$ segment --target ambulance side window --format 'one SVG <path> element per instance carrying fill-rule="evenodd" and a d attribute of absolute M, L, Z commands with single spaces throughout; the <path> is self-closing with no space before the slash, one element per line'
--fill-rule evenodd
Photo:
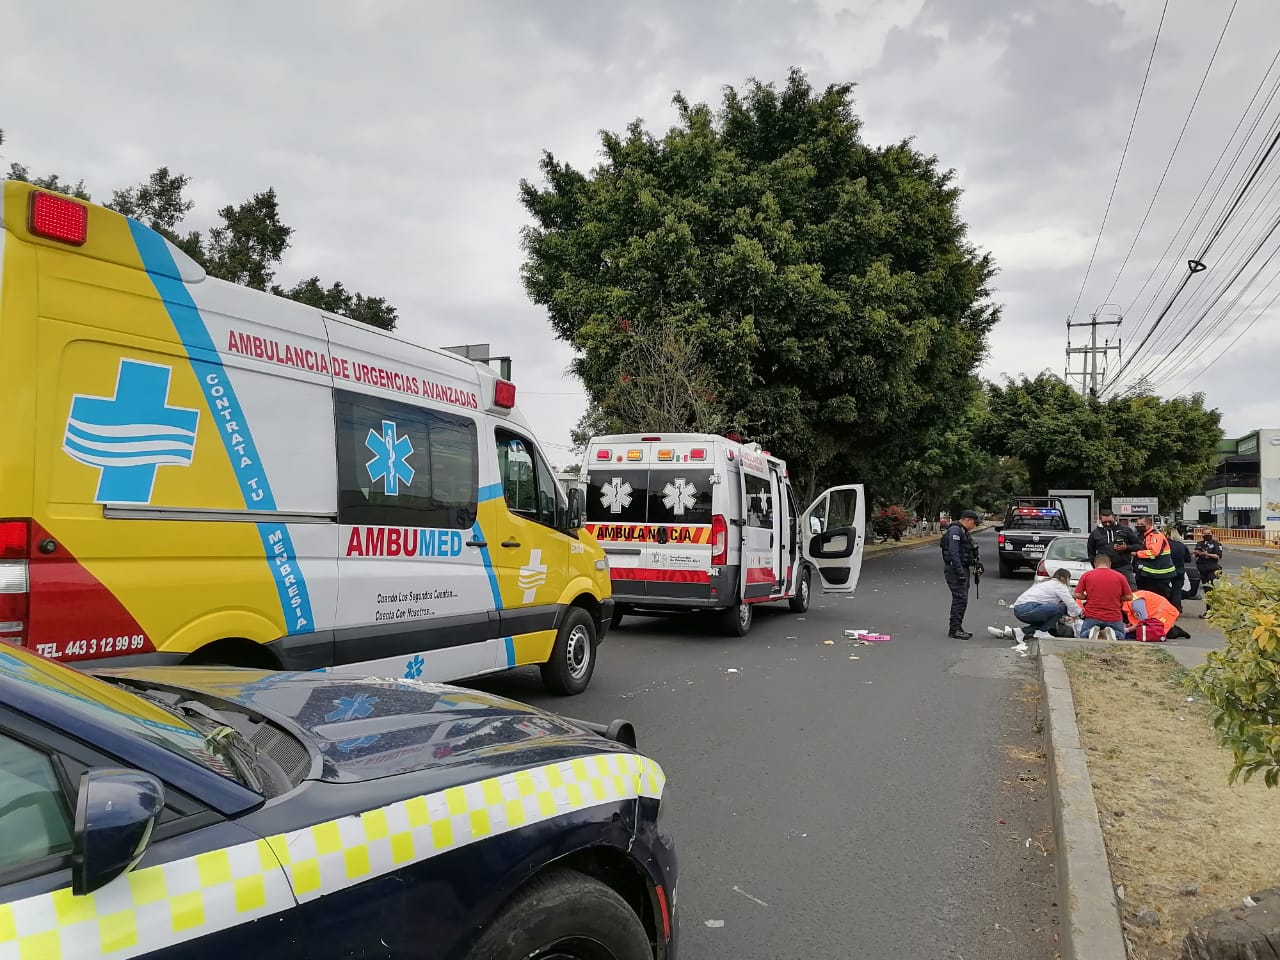
<path fill-rule="evenodd" d="M 334 392 L 339 476 L 339 522 L 343 524 L 451 529 L 470 529 L 477 515 L 478 487 L 478 444 L 476 423 L 468 417 L 345 391 Z"/>

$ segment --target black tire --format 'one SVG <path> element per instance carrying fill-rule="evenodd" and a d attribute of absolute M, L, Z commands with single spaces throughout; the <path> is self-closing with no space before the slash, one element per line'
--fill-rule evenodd
<path fill-rule="evenodd" d="M 1016 568 L 1014 565 L 1007 563 L 1001 558 L 998 565 L 998 576 L 1003 579 L 1011 578 Z"/>
<path fill-rule="evenodd" d="M 812 570 L 808 565 L 802 563 L 800 575 L 797 585 L 795 594 L 789 601 L 790 611 L 799 614 L 805 613 L 809 610 L 812 578 Z"/>
<path fill-rule="evenodd" d="M 534 960 L 550 956 L 587 960 L 653 960 L 648 934 L 636 913 L 615 891 L 598 881 L 571 870 L 553 870 L 535 878 L 519 891 L 486 927 L 467 955 L 468 960 Z"/>
<path fill-rule="evenodd" d="M 753 605 L 740 600 L 732 606 L 721 612 L 723 630 L 730 636 L 741 637 L 746 635 L 750 630 L 753 620 Z"/>
<path fill-rule="evenodd" d="M 581 607 L 570 607 L 560 627 L 550 660 L 540 667 L 544 684 L 551 693 L 565 696 L 578 694 L 587 688 L 594 671 L 598 639 L 595 625 L 590 615 Z"/>
<path fill-rule="evenodd" d="M 620 627 L 624 619 L 624 615 L 627 611 L 622 607 L 616 605 L 613 612 L 610 629 L 612 630 Z"/>

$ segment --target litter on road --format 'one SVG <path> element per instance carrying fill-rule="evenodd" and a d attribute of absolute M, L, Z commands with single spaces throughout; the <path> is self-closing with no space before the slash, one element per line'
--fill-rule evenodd
<path fill-rule="evenodd" d="M 707 927 L 712 928 L 723 928 L 725 924 L 724 920 L 705 920 L 704 922 Z"/>
<path fill-rule="evenodd" d="M 726 673 L 733 674 L 739 673 L 739 668 L 727 668 Z"/>
<path fill-rule="evenodd" d="M 733 891 L 745 897 L 760 906 L 768 908 L 769 904 L 747 892 L 735 884 L 732 888 Z"/>

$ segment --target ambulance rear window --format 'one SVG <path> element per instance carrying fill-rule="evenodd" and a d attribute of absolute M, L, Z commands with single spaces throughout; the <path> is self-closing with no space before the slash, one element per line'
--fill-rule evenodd
<path fill-rule="evenodd" d="M 661 523 L 710 524 L 712 519 L 712 487 L 710 479 L 712 473 L 711 469 L 689 469 L 682 465 L 680 469 L 652 470 L 649 478 L 648 523 Z"/>
<path fill-rule="evenodd" d="M 646 523 L 646 500 L 648 492 L 648 471 L 644 469 L 626 469 L 612 465 L 601 467 L 588 465 L 590 479 L 586 500 L 586 517 L 589 522 L 606 523 Z"/>

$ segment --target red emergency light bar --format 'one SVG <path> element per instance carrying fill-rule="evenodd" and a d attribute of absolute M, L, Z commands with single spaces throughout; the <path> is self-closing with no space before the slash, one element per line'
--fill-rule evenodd
<path fill-rule="evenodd" d="M 494 400 L 495 406 L 508 410 L 514 408 L 516 397 L 516 388 L 514 383 L 504 380 L 499 380 L 495 386 L 495 396 Z"/>
<path fill-rule="evenodd" d="M 78 246 L 83 245 L 87 238 L 88 206 L 58 195 L 36 191 L 31 194 L 29 210 L 29 230 L 34 235 Z"/>

